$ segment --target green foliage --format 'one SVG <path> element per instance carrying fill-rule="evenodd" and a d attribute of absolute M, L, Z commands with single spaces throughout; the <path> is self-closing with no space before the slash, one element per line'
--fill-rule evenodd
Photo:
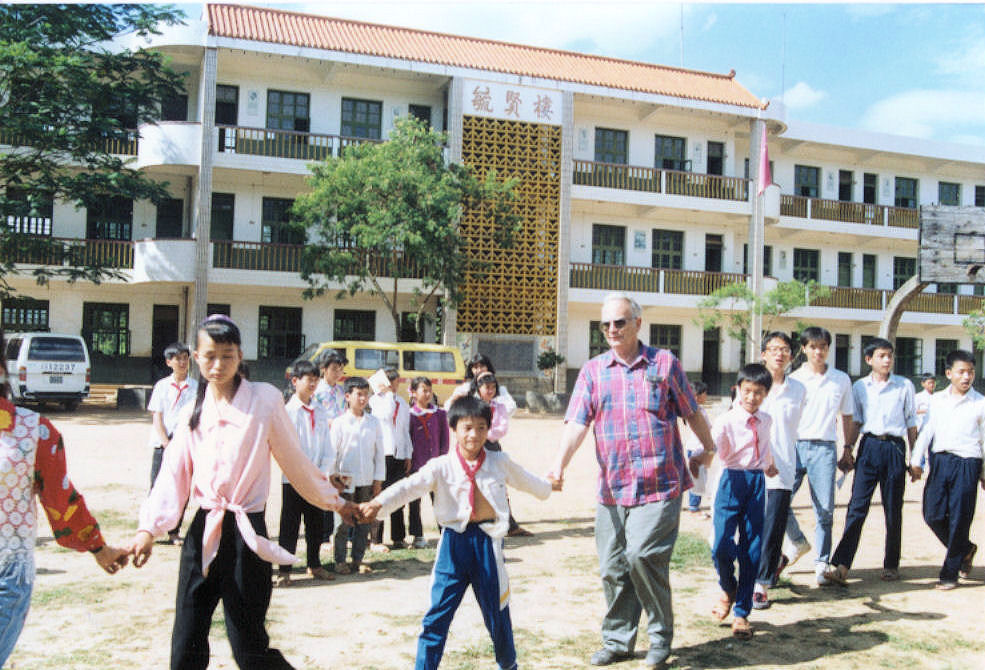
<path fill-rule="evenodd" d="M 9 4 L 0 6 L 0 143 L 15 147 L 0 155 L 0 215 L 22 217 L 36 215 L 55 199 L 87 208 L 112 196 L 157 201 L 166 196 L 166 186 L 127 166 L 125 158 L 108 152 L 110 145 L 132 142 L 138 124 L 155 121 L 162 101 L 183 92 L 182 78 L 171 70 L 161 54 L 119 48 L 107 41 L 127 32 L 141 37 L 157 33 L 158 24 L 177 25 L 184 14 L 169 6 L 139 5 L 77 5 Z M 16 271 L 15 259 L 38 253 L 47 259 L 44 267 L 33 272 L 40 285 L 52 277 L 98 280 L 117 274 L 45 238 L 33 238 L 2 226 L 0 230 L 0 296 L 12 291 L 4 277 Z"/>
<path fill-rule="evenodd" d="M 985 349 L 985 310 L 980 309 L 972 312 L 963 320 L 962 324 L 965 330 L 971 338 L 975 349 Z"/>
<path fill-rule="evenodd" d="M 757 309 L 763 316 L 763 331 L 775 330 L 774 325 L 777 318 L 797 308 L 810 305 L 813 300 L 830 296 L 830 289 L 813 281 L 805 282 L 793 281 L 779 282 L 774 288 L 760 296 L 756 296 L 745 282 L 735 282 L 716 290 L 698 302 L 699 313 L 694 322 L 705 330 L 717 327 L 723 328 L 729 337 L 744 343 L 750 321 L 751 309 Z M 797 330 L 802 329 L 807 324 L 797 323 Z"/>
<path fill-rule="evenodd" d="M 536 363 L 538 369 L 545 372 L 552 371 L 558 366 L 565 362 L 565 357 L 559 354 L 552 348 L 543 352 L 539 355 Z"/>
<path fill-rule="evenodd" d="M 340 156 L 312 165 L 311 192 L 298 197 L 294 206 L 295 225 L 307 231 L 308 241 L 302 260 L 302 277 L 310 284 L 305 296 L 322 295 L 332 283 L 341 283 L 345 288 L 337 293 L 338 298 L 364 291 L 381 298 L 393 316 L 396 332 L 400 333 L 397 300 L 397 278 L 401 273 L 419 278 L 422 286 L 415 293 L 419 324 L 432 296 L 441 296 L 450 307 L 462 300 L 461 286 L 467 272 L 481 270 L 483 262 L 470 262 L 462 251 L 463 239 L 457 226 L 465 210 L 478 210 L 481 216 L 494 221 L 497 243 L 508 247 L 521 224 L 513 209 L 515 180 L 502 180 L 492 170 L 480 180 L 468 167 L 444 162 L 445 135 L 429 129 L 413 117 L 398 118 L 387 142 L 365 143 L 346 148 Z M 388 291 L 381 286 L 380 277 L 393 277 L 393 285 Z"/>

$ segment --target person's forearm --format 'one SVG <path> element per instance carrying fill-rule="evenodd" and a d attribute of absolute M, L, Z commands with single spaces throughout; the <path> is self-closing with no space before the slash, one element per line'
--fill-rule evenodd
<path fill-rule="evenodd" d="M 166 430 L 163 424 L 162 414 L 159 412 L 153 412 L 153 427 L 156 435 L 161 446 L 166 446 L 170 440 Z"/>
<path fill-rule="evenodd" d="M 710 427 L 703 414 L 699 411 L 696 411 L 689 416 L 685 420 L 688 426 L 699 440 L 703 448 L 703 452 L 714 453 L 716 449 L 711 433 Z"/>
<path fill-rule="evenodd" d="M 918 434 L 918 430 L 915 426 L 913 427 L 908 427 L 907 432 L 907 438 L 909 447 L 912 452 L 915 445 Z"/>
<path fill-rule="evenodd" d="M 559 447 L 556 455 L 552 472 L 558 475 L 562 473 L 569 463 L 573 456 L 584 440 L 588 432 L 588 426 L 572 422 L 566 422 Z"/>
<path fill-rule="evenodd" d="M 843 434 L 845 441 L 844 447 L 849 450 L 852 450 L 858 438 L 860 429 L 862 424 L 855 421 L 851 415 L 846 415 L 842 414 L 842 422 Z"/>

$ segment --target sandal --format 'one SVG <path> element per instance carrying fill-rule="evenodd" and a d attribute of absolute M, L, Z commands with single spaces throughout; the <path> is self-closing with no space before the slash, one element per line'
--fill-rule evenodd
<path fill-rule="evenodd" d="M 334 570 L 337 574 L 347 575 L 351 573 L 351 569 L 346 563 L 342 562 L 343 563 L 336 563 Z"/>
<path fill-rule="evenodd" d="M 900 577 L 898 570 L 892 569 L 884 569 L 881 574 L 881 580 L 885 582 L 892 582 L 899 581 Z"/>
<path fill-rule="evenodd" d="M 743 617 L 736 617 L 733 622 L 732 627 L 732 633 L 734 638 L 741 640 L 749 640 L 752 636 L 752 628 L 747 619 Z"/>
<path fill-rule="evenodd" d="M 972 543 L 971 547 L 962 560 L 959 570 L 959 577 L 966 579 L 969 577 L 973 567 L 973 562 L 978 548 L 976 544 Z"/>
<path fill-rule="evenodd" d="M 847 586 L 847 578 L 849 570 L 848 570 L 847 566 L 841 565 L 832 566 L 822 575 L 830 582 L 832 582 L 842 586 Z"/>
<path fill-rule="evenodd" d="M 725 620 L 728 616 L 734 603 L 734 595 L 725 592 L 722 592 L 719 600 L 711 610 L 711 614 L 717 621 L 721 622 Z"/>

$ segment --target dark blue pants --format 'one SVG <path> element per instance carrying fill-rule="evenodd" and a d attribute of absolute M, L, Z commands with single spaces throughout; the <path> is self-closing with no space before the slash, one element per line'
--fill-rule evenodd
<path fill-rule="evenodd" d="M 964 458 L 948 452 L 933 453 L 933 464 L 925 487 L 923 499 L 923 515 L 927 524 L 948 550 L 938 578 L 943 581 L 957 581 L 961 562 L 971 548 L 969 530 L 975 513 L 978 482 L 982 467 L 982 458 Z"/>
<path fill-rule="evenodd" d="M 905 445 L 901 438 L 885 440 L 867 434 L 862 439 L 855 468 L 851 498 L 847 509 L 845 528 L 840 542 L 832 557 L 832 565 L 843 565 L 850 568 L 857 551 L 863 525 L 868 513 L 872 496 L 878 483 L 880 491 L 885 519 L 886 533 L 883 569 L 897 570 L 900 562 L 902 512 L 906 470 L 905 459 Z"/>
<path fill-rule="evenodd" d="M 756 582 L 767 586 L 771 584 L 776 575 L 790 507 L 791 491 L 782 489 L 767 489 L 765 519 L 763 524 L 761 557 Z"/>
<path fill-rule="evenodd" d="M 502 539 L 492 539 L 476 524 L 470 523 L 462 534 L 448 528 L 444 528 L 438 547 L 432 575 L 431 605 L 422 622 L 423 629 L 419 638 L 415 670 L 437 670 L 441 659 L 451 621 L 467 589 L 471 585 L 493 643 L 497 663 L 502 670 L 511 670 L 516 667 L 516 657 L 511 620 L 508 605 L 501 607 L 499 572 L 502 566 L 496 552 L 501 557 Z"/>
<path fill-rule="evenodd" d="M 722 590 L 735 596 L 734 615 L 746 618 L 751 610 L 754 585 L 761 559 L 761 540 L 764 516 L 765 476 L 761 470 L 739 470 L 727 469 L 722 472 L 714 505 L 714 541 L 712 553 Z M 738 582 L 735 576 L 735 564 L 737 558 L 739 567 Z M 733 538 L 738 527 L 739 541 L 737 546 Z"/>

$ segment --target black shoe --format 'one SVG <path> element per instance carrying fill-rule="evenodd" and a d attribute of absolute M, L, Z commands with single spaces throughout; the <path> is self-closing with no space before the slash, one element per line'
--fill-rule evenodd
<path fill-rule="evenodd" d="M 645 664 L 648 669 L 663 668 L 670 655 L 670 649 L 666 647 L 651 647 L 646 655 Z"/>
<path fill-rule="evenodd" d="M 631 659 L 635 656 L 632 652 L 620 652 L 604 647 L 592 654 L 590 660 L 590 664 L 594 666 L 604 666 Z"/>

